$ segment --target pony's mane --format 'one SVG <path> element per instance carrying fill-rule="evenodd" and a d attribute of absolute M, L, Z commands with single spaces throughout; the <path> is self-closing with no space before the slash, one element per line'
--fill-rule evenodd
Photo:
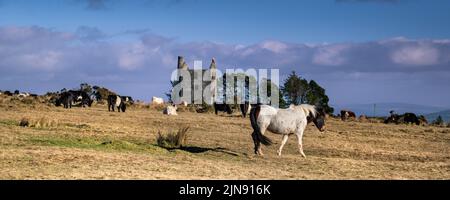
<path fill-rule="evenodd" d="M 302 104 L 298 106 L 291 105 L 290 108 L 293 108 L 300 109 L 304 112 L 306 116 L 309 116 L 310 114 L 314 117 L 316 117 L 317 113 L 316 107 L 312 105 L 306 104 Z"/>

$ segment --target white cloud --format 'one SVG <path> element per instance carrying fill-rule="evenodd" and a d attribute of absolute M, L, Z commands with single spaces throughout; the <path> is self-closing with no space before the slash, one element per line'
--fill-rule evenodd
<path fill-rule="evenodd" d="M 275 53 L 281 53 L 288 48 L 288 44 L 287 46 L 285 43 L 277 41 L 265 41 L 260 44 L 261 49 L 262 48 L 271 51 Z"/>
<path fill-rule="evenodd" d="M 413 46 L 403 47 L 399 49 L 395 50 L 391 57 L 394 63 L 405 65 L 415 66 L 424 65 L 434 65 L 438 63 L 439 59 L 439 51 L 435 48 L 429 45 L 430 44 L 424 44 L 426 45 L 418 44 L 420 45 Z"/>
<path fill-rule="evenodd" d="M 344 51 L 350 47 L 346 45 L 328 45 L 326 46 L 322 46 L 317 48 L 315 53 L 311 61 L 315 64 L 321 65 L 336 66 L 344 64 L 346 60 L 346 58 L 344 54 Z"/>
<path fill-rule="evenodd" d="M 18 60 L 19 64 L 21 61 L 24 66 L 28 66 L 35 69 L 52 71 L 58 68 L 59 67 L 58 65 L 60 61 L 63 57 L 61 52 L 49 51 L 47 52 L 41 52 L 29 54 L 27 54 L 19 56 Z"/>

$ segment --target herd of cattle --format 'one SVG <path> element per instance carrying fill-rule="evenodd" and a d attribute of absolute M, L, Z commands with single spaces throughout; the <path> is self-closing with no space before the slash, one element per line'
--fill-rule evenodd
<path fill-rule="evenodd" d="M 94 100 L 89 94 L 83 91 L 71 90 L 62 92 L 57 95 L 54 101 L 55 105 L 60 107 L 62 104 L 64 108 L 72 108 L 72 106 L 76 104 L 82 107 L 91 107 Z M 397 114 L 391 111 L 389 117 L 385 118 L 384 123 L 387 124 L 393 123 L 394 124 L 409 124 L 424 125 L 429 124 L 423 115 L 418 115 L 411 113 Z M 133 98 L 129 96 L 109 95 L 107 98 L 108 110 L 113 112 L 117 109 L 118 112 L 125 112 L 127 105 L 130 105 L 134 103 Z M 341 110 L 338 116 L 342 121 L 355 120 L 364 121 L 368 119 L 365 115 L 361 115 L 357 118 L 356 114 L 349 110 Z M 220 112 L 225 112 L 228 114 L 232 114 L 234 109 L 232 105 L 226 104 L 218 104 L 214 103 L 213 106 L 216 116 Z M 33 97 L 37 97 L 38 95 L 25 92 L 20 92 L 17 90 L 13 92 L 7 91 L 0 91 L 0 95 L 12 96 L 16 96 L 20 98 Z M 250 111 L 252 105 L 247 102 L 240 104 L 239 108 L 244 119 Z M 163 114 L 170 115 L 177 115 L 177 105 L 168 105 L 164 107 Z M 164 99 L 159 97 L 152 97 L 152 105 L 165 105 Z M 188 106 L 188 102 L 181 102 L 178 106 Z"/>
<path fill-rule="evenodd" d="M 410 124 L 423 125 L 427 125 L 428 123 L 427 119 L 423 115 L 419 115 L 419 116 L 413 113 L 408 113 L 408 112 L 401 115 L 397 114 L 393 111 L 390 111 L 390 116 L 385 119 L 384 122 L 386 124 L 391 124 L 389 123 L 398 124 Z M 351 119 L 356 120 L 356 115 L 354 112 L 347 110 L 341 110 L 340 115 L 341 121 L 353 120 Z M 361 115 L 358 120 L 363 121 L 368 119 L 365 115 Z"/>
<path fill-rule="evenodd" d="M 9 91 L 0 91 L 0 95 L 4 95 L 11 96 L 16 96 L 20 98 L 31 97 L 29 96 L 33 97 L 37 97 L 39 95 L 35 94 L 31 94 L 27 92 L 19 92 L 19 90 L 15 90 L 14 93 L 13 93 Z"/>

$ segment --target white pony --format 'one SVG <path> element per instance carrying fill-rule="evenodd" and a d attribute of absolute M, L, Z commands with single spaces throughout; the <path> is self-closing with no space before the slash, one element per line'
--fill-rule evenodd
<path fill-rule="evenodd" d="M 302 139 L 305 128 L 312 121 L 322 133 L 325 129 L 325 112 L 321 109 L 317 109 L 315 106 L 304 104 L 298 106 L 291 105 L 288 109 L 279 109 L 266 105 L 259 105 L 253 108 L 250 113 L 250 118 L 253 129 L 252 137 L 255 145 L 255 154 L 263 155 L 260 143 L 271 146 L 272 142 L 268 137 L 264 136 L 265 131 L 268 130 L 276 134 L 282 134 L 283 137 L 281 145 L 278 151 L 280 157 L 283 147 L 287 141 L 290 134 L 296 134 L 298 141 L 298 147 L 301 155 L 306 158 L 306 156 L 303 151 Z"/>

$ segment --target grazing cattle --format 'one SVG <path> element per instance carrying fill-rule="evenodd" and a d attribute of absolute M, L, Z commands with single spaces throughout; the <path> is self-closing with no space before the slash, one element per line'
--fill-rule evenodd
<path fill-rule="evenodd" d="M 247 113 L 251 113 L 250 112 L 252 106 L 248 103 L 250 102 L 245 102 L 244 104 L 240 104 L 240 108 L 242 115 L 243 118 L 245 118 Z"/>
<path fill-rule="evenodd" d="M 384 121 L 385 124 L 393 123 L 398 124 L 399 122 L 399 117 L 400 119 L 399 115 L 395 114 L 390 115 L 392 116 L 387 117 Z"/>
<path fill-rule="evenodd" d="M 399 121 L 407 124 L 411 123 L 412 124 L 420 125 L 420 122 L 418 117 L 413 113 L 406 113 L 400 117 Z"/>
<path fill-rule="evenodd" d="M 115 112 L 115 108 L 116 106 L 119 113 L 122 109 L 122 112 L 125 112 L 126 108 L 126 104 L 125 103 L 120 96 L 116 95 L 109 95 L 108 98 L 108 111 L 109 111 Z"/>
<path fill-rule="evenodd" d="M 168 106 L 163 110 L 163 114 L 170 115 L 178 115 L 177 112 L 177 106 L 175 105 L 170 105 Z"/>
<path fill-rule="evenodd" d="M 12 96 L 13 94 L 9 91 L 4 91 L 4 94 L 8 96 Z"/>
<path fill-rule="evenodd" d="M 130 105 L 134 104 L 134 101 L 132 97 L 130 96 L 121 96 L 122 99 L 125 103 L 129 103 Z"/>
<path fill-rule="evenodd" d="M 64 108 L 69 109 L 67 108 L 72 108 L 72 105 L 74 101 L 75 96 L 72 93 L 68 92 L 63 92 L 62 94 L 61 92 L 60 98 L 56 100 L 56 106 L 61 106 L 59 105 L 63 104 Z"/>
<path fill-rule="evenodd" d="M 213 104 L 215 111 L 216 116 L 218 113 L 218 111 L 227 112 L 228 114 L 232 114 L 233 112 L 233 110 L 232 110 L 230 105 L 226 104 L 218 104 L 214 102 L 214 106 Z"/>
<path fill-rule="evenodd" d="M 352 118 L 355 119 L 356 119 L 356 114 L 354 112 L 347 110 L 341 110 L 340 112 L 341 120 L 344 121 L 345 121 Z"/>
<path fill-rule="evenodd" d="M 325 113 L 323 109 L 319 109 L 314 106 L 306 104 L 296 106 L 292 105 L 286 109 L 279 109 L 266 105 L 257 105 L 252 108 L 250 114 L 250 119 L 253 130 L 252 136 L 254 143 L 254 150 L 255 154 L 263 155 L 260 144 L 269 145 L 273 143 L 268 137 L 264 136 L 265 131 L 268 130 L 273 133 L 283 135 L 281 146 L 279 147 L 278 154 L 280 157 L 283 147 L 287 141 L 290 134 L 296 134 L 298 141 L 298 147 L 301 155 L 306 158 L 306 156 L 303 151 L 302 138 L 305 129 L 309 123 L 313 122 L 318 129 L 322 132 L 325 130 Z"/>
<path fill-rule="evenodd" d="M 395 123 L 395 124 L 404 123 L 409 124 L 409 123 L 413 124 L 420 125 L 420 120 L 415 113 L 404 113 L 403 115 L 399 115 L 392 112 L 391 111 L 391 116 L 385 119 L 384 124 Z"/>
<path fill-rule="evenodd" d="M 152 104 L 159 105 L 160 104 L 164 104 L 164 100 L 161 98 L 153 96 L 152 99 Z"/>
<path fill-rule="evenodd" d="M 80 102 L 81 106 L 84 107 L 87 105 L 89 107 L 91 107 L 93 101 L 87 93 L 83 91 L 79 91 L 69 90 L 68 92 L 72 94 L 74 97 L 74 102 Z"/>

